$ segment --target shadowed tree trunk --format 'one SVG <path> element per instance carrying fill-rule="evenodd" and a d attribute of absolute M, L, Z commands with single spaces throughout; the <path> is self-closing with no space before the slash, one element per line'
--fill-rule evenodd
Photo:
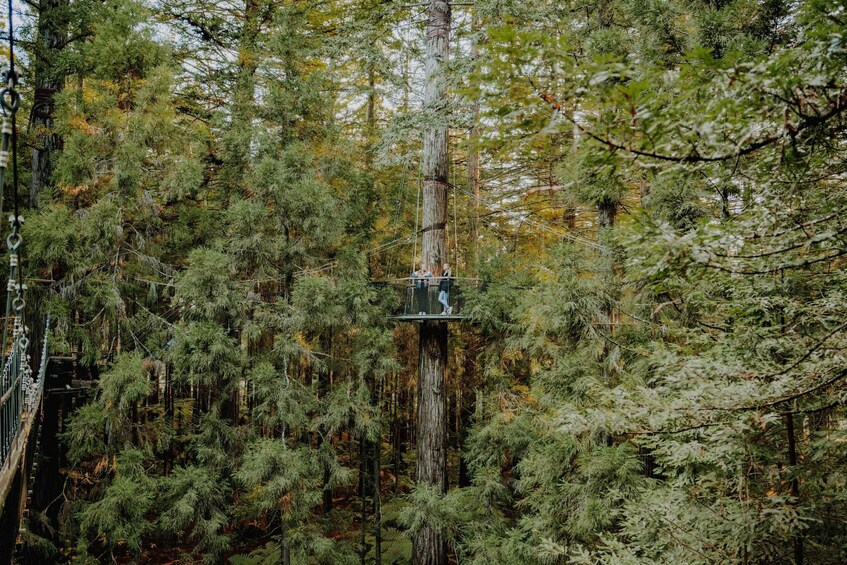
<path fill-rule="evenodd" d="M 38 0 L 37 44 L 35 54 L 35 87 L 33 105 L 31 112 L 31 125 L 34 135 L 31 162 L 30 207 L 37 207 L 39 195 L 45 187 L 49 185 L 52 171 L 51 162 L 54 152 L 61 149 L 61 140 L 53 131 L 55 104 L 55 95 L 63 88 L 64 76 L 55 69 L 56 54 L 64 47 L 66 42 L 63 10 L 67 4 L 67 0 Z"/>
<path fill-rule="evenodd" d="M 788 460 L 792 473 L 796 473 L 798 461 L 796 445 L 796 441 L 793 415 L 789 413 L 785 417 L 787 438 L 788 440 Z M 797 533 L 793 539 L 794 561 L 794 565 L 804 565 L 804 560 L 803 538 L 801 534 Z M 791 478 L 790 491 L 794 505 L 798 504 L 800 495 L 799 488 L 799 480 L 796 475 Z"/>
<path fill-rule="evenodd" d="M 600 230 L 613 227 L 617 210 L 617 202 L 616 202 L 609 198 L 604 198 L 597 204 L 598 224 Z"/>
<path fill-rule="evenodd" d="M 447 408 L 444 382 L 447 354 L 447 323 L 425 322 L 421 327 L 420 350 L 420 381 L 418 389 L 417 450 L 416 484 L 434 486 L 442 492 L 446 492 L 447 479 L 446 466 L 447 444 Z M 414 563 L 422 565 L 441 565 L 447 563 L 446 541 L 440 533 L 425 525 L 414 538 Z"/>

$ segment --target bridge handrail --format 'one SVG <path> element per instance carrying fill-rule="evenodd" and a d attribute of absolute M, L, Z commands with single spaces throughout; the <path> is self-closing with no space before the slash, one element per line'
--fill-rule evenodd
<path fill-rule="evenodd" d="M 49 334 L 50 316 L 48 315 L 46 320 L 44 337 L 39 368 L 36 378 L 29 381 L 26 393 L 26 407 L 30 411 L 37 407 L 40 401 L 44 386 L 48 359 L 48 344 Z M 29 372 L 31 377 L 31 369 Z"/>
<path fill-rule="evenodd" d="M 4 468 L 17 447 L 23 444 L 19 437 L 23 429 L 22 422 L 31 420 L 39 407 L 45 379 L 49 352 L 48 335 L 50 320 L 49 315 L 45 327 L 45 335 L 42 349 L 39 369 L 34 378 L 27 349 L 29 342 L 24 324 L 19 324 L 11 350 L 7 356 L 2 375 L 3 393 L 0 397 L 0 468 Z"/>

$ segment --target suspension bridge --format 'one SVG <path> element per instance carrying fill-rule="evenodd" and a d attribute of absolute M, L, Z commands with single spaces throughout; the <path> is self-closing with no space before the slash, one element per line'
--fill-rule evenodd
<path fill-rule="evenodd" d="M 18 75 L 15 69 L 13 12 L 11 0 L 8 6 L 9 68 L 2 75 L 2 90 L 0 94 L 0 108 L 2 112 L 2 137 L 0 141 L 0 217 L 2 213 L 5 172 L 11 165 L 11 189 L 13 214 L 9 219 L 11 229 L 6 241 L 8 252 L 8 272 L 5 314 L 0 325 L 0 354 L 2 358 L 2 371 L 0 375 L 0 509 L 0 563 L 11 562 L 19 528 L 29 494 L 28 481 L 32 470 L 39 425 L 43 415 L 42 402 L 49 358 L 48 337 L 50 321 L 48 317 L 43 327 L 43 336 L 37 346 L 31 338 L 29 323 L 40 324 L 39 316 L 31 313 L 26 303 L 27 286 L 23 283 L 23 239 L 21 233 L 23 218 L 19 212 L 19 192 L 16 115 L 21 106 L 21 96 L 17 89 Z"/>

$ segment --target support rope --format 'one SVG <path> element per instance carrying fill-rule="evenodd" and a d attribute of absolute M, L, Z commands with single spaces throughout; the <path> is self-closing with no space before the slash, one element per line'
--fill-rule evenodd
<path fill-rule="evenodd" d="M 457 220 L 458 216 L 457 197 L 457 190 L 453 187 L 454 205 L 454 211 L 453 215 L 454 225 L 453 251 L 454 257 L 453 268 L 452 266 L 454 276 L 458 276 L 459 272 L 459 268 L 458 249 L 459 245 L 458 232 L 458 224 Z M 455 164 L 453 167 L 453 182 L 450 184 L 455 188 L 455 174 Z"/>
<path fill-rule="evenodd" d="M 9 277 L 6 289 L 6 312 L 0 344 L 4 368 L 0 377 L 0 464 L 5 464 L 15 448 L 15 442 L 22 429 L 23 416 L 28 413 L 31 418 L 40 403 L 48 359 L 48 346 L 49 316 L 45 326 L 45 334 L 38 373 L 33 375 L 28 349 L 30 342 L 26 320 L 26 301 L 23 295 L 26 289 L 21 271 L 22 261 L 22 239 L 20 231 L 23 221 L 19 209 L 19 181 L 17 155 L 18 144 L 16 115 L 22 101 L 17 90 L 18 75 L 15 69 L 13 1 L 8 0 L 9 47 L 9 68 L 1 75 L 5 86 L 0 93 L 0 108 L 3 114 L 2 129 L 2 140 L 0 144 L 0 215 L 2 215 L 4 181 L 6 177 L 5 173 L 11 161 L 12 173 L 11 195 L 13 199 L 13 214 L 10 218 L 11 232 L 7 239 L 9 258 Z"/>
<path fill-rule="evenodd" d="M 20 226 L 18 203 L 18 185 L 19 181 L 18 177 L 17 156 L 17 127 L 16 118 L 17 110 L 20 106 L 20 96 L 15 89 L 18 78 L 15 68 L 15 58 L 13 6 L 13 0 L 8 0 L 9 46 L 9 52 L 10 62 L 7 77 L 8 88 L 13 97 L 13 101 L 16 100 L 13 104 L 13 109 L 10 107 L 11 119 L 11 156 L 13 179 L 14 200 L 13 204 L 15 223 L 19 229 Z"/>
<path fill-rule="evenodd" d="M 419 222 L 421 206 L 421 198 L 423 182 L 423 162 L 421 158 L 419 165 L 419 173 L 417 195 L 415 215 L 414 249 L 411 261 L 412 265 L 410 272 L 415 272 L 418 245 L 419 229 Z"/>

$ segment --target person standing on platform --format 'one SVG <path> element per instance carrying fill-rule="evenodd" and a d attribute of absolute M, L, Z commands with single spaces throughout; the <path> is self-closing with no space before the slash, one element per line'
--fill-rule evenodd
<path fill-rule="evenodd" d="M 421 265 L 418 271 L 413 272 L 411 276 L 413 283 L 418 311 L 418 315 L 425 315 L 428 309 L 427 305 L 428 299 L 429 276 L 431 276 L 425 265 Z"/>
<path fill-rule="evenodd" d="M 445 263 L 443 267 L 443 271 L 439 283 L 439 289 L 438 302 L 442 305 L 443 309 L 441 313 L 443 315 L 451 315 L 453 309 L 449 304 L 449 295 L 453 282 L 452 273 L 449 264 Z"/>

